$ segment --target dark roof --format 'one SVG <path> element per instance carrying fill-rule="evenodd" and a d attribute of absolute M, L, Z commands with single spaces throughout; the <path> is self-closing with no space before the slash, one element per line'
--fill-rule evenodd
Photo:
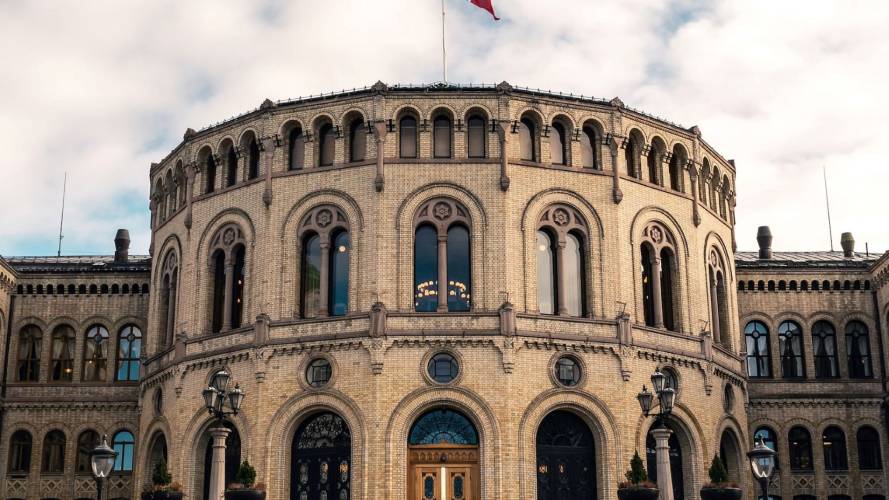
<path fill-rule="evenodd" d="M 109 256 L 26 256 L 6 257 L 5 259 L 16 271 L 27 273 L 110 272 L 149 272 L 151 267 L 151 257 L 146 255 L 131 255 L 126 263 L 115 263 L 113 254 Z"/>
<path fill-rule="evenodd" d="M 846 258 L 842 251 L 804 251 L 802 252 L 773 252 L 771 259 L 759 259 L 759 252 L 735 252 L 735 259 L 736 267 L 741 268 L 859 268 L 866 269 L 878 259 L 879 255 L 870 255 L 855 252 L 851 258 Z"/>

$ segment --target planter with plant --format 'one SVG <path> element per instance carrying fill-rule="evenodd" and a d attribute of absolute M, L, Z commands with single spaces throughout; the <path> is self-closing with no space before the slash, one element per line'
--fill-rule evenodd
<path fill-rule="evenodd" d="M 144 487 L 141 496 L 141 500 L 181 500 L 183 496 L 181 484 L 172 482 L 172 476 L 168 471 L 166 462 L 162 459 L 154 468 L 152 475 L 152 484 Z"/>
<path fill-rule="evenodd" d="M 626 481 L 619 484 L 618 489 L 618 496 L 619 500 L 657 500 L 659 491 L 656 485 L 648 480 L 647 474 L 642 460 L 636 451 L 630 463 L 630 469 L 625 473 Z"/>
<path fill-rule="evenodd" d="M 264 500 L 266 495 L 265 486 L 263 483 L 255 483 L 256 472 L 246 459 L 240 466 L 235 478 L 235 482 L 228 485 L 224 495 L 225 500 Z"/>
<path fill-rule="evenodd" d="M 737 484 L 729 481 L 727 472 L 723 461 L 718 455 L 714 457 L 708 472 L 711 481 L 703 486 L 700 492 L 701 500 L 740 500 L 742 496 L 743 492 Z"/>

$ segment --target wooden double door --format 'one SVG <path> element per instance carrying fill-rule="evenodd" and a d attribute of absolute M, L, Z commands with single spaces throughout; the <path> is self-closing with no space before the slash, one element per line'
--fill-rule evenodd
<path fill-rule="evenodd" d="M 414 446 L 410 448 L 409 489 L 411 500 L 478 500 L 480 496 L 480 482 L 477 446 L 443 445 L 445 446 Z"/>

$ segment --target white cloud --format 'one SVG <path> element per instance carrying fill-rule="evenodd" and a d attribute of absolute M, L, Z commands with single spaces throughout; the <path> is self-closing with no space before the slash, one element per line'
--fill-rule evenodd
<path fill-rule="evenodd" d="M 52 2 L 0 2 L 0 46 L 4 46 L 4 63 L 0 68 L 0 148 L 3 152 L 0 239 L 3 254 L 53 252 L 63 170 L 70 173 L 65 249 L 108 253 L 116 227 L 130 227 L 135 251 L 145 251 L 148 244 L 147 218 L 148 166 L 174 148 L 186 127 L 197 128 L 256 107 L 265 97 L 279 99 L 370 84 L 379 79 L 389 83 L 428 82 L 440 79 L 440 14 L 437 0 L 313 1 L 140 1 L 121 2 L 84 0 L 76 4 Z M 628 104 L 684 124 L 701 126 L 706 140 L 738 163 L 738 246 L 755 249 L 755 226 L 771 224 L 777 249 L 827 249 L 821 165 L 829 166 L 836 243 L 840 231 L 849 230 L 873 249 L 889 249 L 889 232 L 880 209 L 889 176 L 881 162 L 888 145 L 880 126 L 888 103 L 889 71 L 882 60 L 889 51 L 889 34 L 882 25 L 889 15 L 887 2 L 643 0 L 494 0 L 501 22 L 461 0 L 448 0 L 449 80 L 493 83 L 506 80 L 514 84 L 606 97 L 620 96 Z"/>

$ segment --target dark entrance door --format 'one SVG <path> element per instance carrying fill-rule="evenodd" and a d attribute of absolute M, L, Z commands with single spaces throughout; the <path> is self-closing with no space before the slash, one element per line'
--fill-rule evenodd
<path fill-rule="evenodd" d="M 537 433 L 537 500 L 596 500 L 596 483 L 595 450 L 592 432 L 583 420 L 571 412 L 559 410 L 551 413 L 541 423 Z"/>
<path fill-rule="evenodd" d="M 350 498 L 351 437 L 349 428 L 342 418 L 332 412 L 324 412 L 312 416 L 300 426 L 293 438 L 291 460 L 291 500 L 346 500 Z"/>

